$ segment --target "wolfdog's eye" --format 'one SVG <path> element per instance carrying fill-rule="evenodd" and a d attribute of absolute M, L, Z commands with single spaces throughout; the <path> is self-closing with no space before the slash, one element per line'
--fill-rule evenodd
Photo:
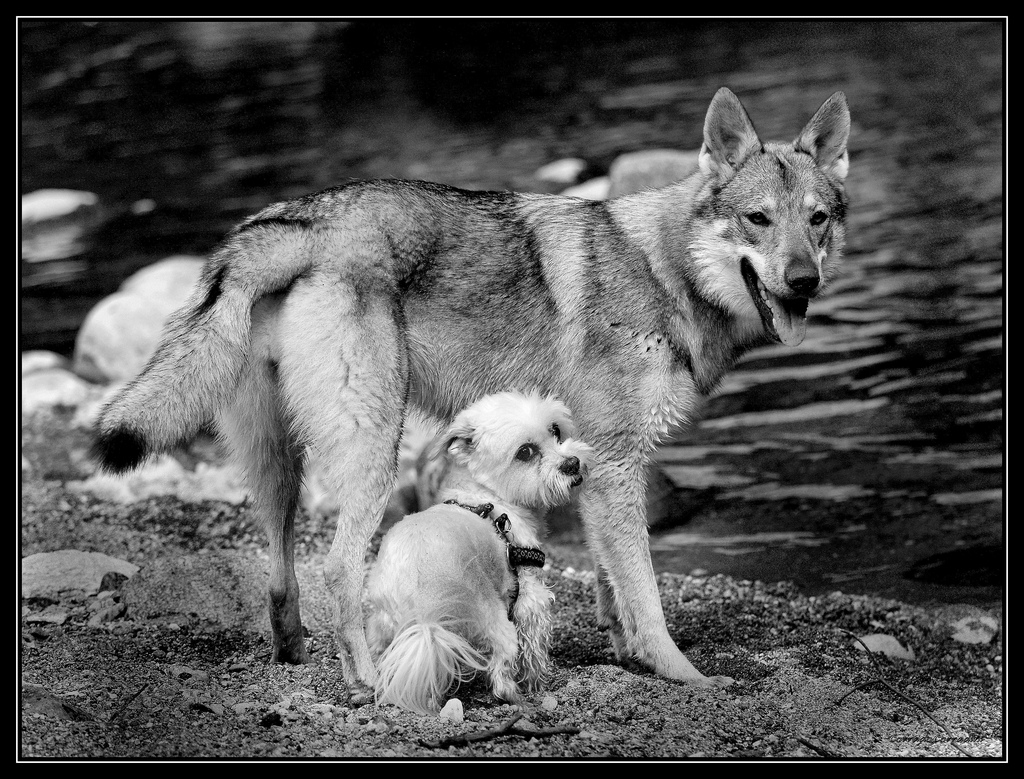
<path fill-rule="evenodd" d="M 748 220 L 752 223 L 759 226 L 766 226 L 772 223 L 763 212 L 753 212 L 747 215 Z"/>
<path fill-rule="evenodd" d="M 828 215 L 825 211 L 818 211 L 814 212 L 810 218 L 811 225 L 816 226 L 820 225 L 828 219 Z"/>
<path fill-rule="evenodd" d="M 560 429 L 557 423 L 553 423 L 550 428 L 550 431 L 559 443 L 561 442 L 561 434 Z"/>
<path fill-rule="evenodd" d="M 516 459 L 524 462 L 528 462 L 534 458 L 538 454 L 539 450 L 534 444 L 525 444 L 518 449 L 515 456 Z"/>

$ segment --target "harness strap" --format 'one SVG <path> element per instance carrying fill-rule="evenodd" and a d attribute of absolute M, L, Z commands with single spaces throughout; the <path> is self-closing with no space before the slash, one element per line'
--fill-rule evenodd
<path fill-rule="evenodd" d="M 514 607 L 517 601 L 519 592 L 519 567 L 543 567 L 545 562 L 545 553 L 537 547 L 525 547 L 512 544 L 508 536 L 511 526 L 511 521 L 505 513 L 491 520 L 496 532 L 505 544 L 506 558 L 509 568 L 515 577 L 515 584 L 508 608 L 508 618 L 512 621 Z M 486 503 L 475 506 L 461 503 L 452 498 L 443 502 L 449 505 L 456 505 L 484 518 L 488 518 L 494 508 L 493 504 Z"/>

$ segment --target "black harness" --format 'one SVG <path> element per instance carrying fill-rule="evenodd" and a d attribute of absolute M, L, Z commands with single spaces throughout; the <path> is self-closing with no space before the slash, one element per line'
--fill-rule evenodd
<path fill-rule="evenodd" d="M 519 568 L 528 566 L 543 568 L 545 561 L 545 553 L 537 547 L 526 547 L 514 545 L 509 539 L 508 534 L 511 528 L 511 521 L 505 513 L 497 517 L 490 517 L 494 507 L 490 502 L 474 506 L 461 503 L 453 499 L 443 501 L 449 505 L 456 505 L 486 519 L 490 519 L 494 529 L 505 545 L 507 563 L 515 578 L 515 586 L 508 607 L 508 618 L 512 620 L 513 610 L 519 594 Z"/>

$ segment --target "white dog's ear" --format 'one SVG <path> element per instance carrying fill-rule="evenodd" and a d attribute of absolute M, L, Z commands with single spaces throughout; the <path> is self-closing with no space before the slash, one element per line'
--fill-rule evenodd
<path fill-rule="evenodd" d="M 475 448 L 475 443 L 471 438 L 461 437 L 457 437 L 449 439 L 446 450 L 451 458 L 457 463 L 464 464 L 468 461 Z"/>
<path fill-rule="evenodd" d="M 457 462 L 464 464 L 475 449 L 476 428 L 466 414 L 460 414 L 452 423 L 442 436 L 437 439 L 438 454 L 447 453 Z"/>

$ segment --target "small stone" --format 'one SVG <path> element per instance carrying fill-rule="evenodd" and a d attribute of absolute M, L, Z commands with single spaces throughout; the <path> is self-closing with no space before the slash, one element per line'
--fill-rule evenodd
<path fill-rule="evenodd" d="M 439 719 L 460 723 L 464 721 L 464 708 L 460 699 L 452 698 L 446 702 L 439 713 Z"/>
<path fill-rule="evenodd" d="M 124 615 L 126 608 L 124 604 L 116 603 L 109 606 L 99 609 L 92 615 L 88 621 L 89 625 L 94 627 L 104 623 L 112 621 Z"/>
<path fill-rule="evenodd" d="M 263 727 L 281 726 L 283 722 L 280 714 L 274 710 L 264 715 L 261 719 L 259 724 Z"/>
<path fill-rule="evenodd" d="M 27 616 L 26 623 L 44 623 L 58 625 L 63 624 L 67 620 L 69 615 L 67 611 L 63 609 L 50 606 L 41 612 Z"/>
<path fill-rule="evenodd" d="M 557 698 L 553 696 L 545 696 L 541 702 L 541 708 L 547 711 L 552 711 L 556 709 L 558 704 Z"/>
<path fill-rule="evenodd" d="M 961 618 L 952 624 L 954 632 L 952 636 L 953 640 L 961 643 L 976 644 L 986 644 L 992 641 L 999 631 L 999 622 L 987 614 L 978 614 Z"/>
<path fill-rule="evenodd" d="M 223 705 L 215 703 L 211 703 L 195 702 L 190 705 L 190 709 L 197 711 L 213 713 L 221 716 L 225 710 Z"/>
<path fill-rule="evenodd" d="M 195 669 L 181 665 L 173 665 L 170 669 L 170 675 L 179 680 L 202 683 L 210 681 L 210 677 L 208 673 L 204 671 Z"/>
<path fill-rule="evenodd" d="M 865 646 L 871 651 L 898 659 L 909 660 L 915 660 L 915 655 L 912 649 L 904 646 L 892 636 L 887 634 L 868 634 L 860 637 L 854 644 L 859 651 L 865 651 Z"/>

